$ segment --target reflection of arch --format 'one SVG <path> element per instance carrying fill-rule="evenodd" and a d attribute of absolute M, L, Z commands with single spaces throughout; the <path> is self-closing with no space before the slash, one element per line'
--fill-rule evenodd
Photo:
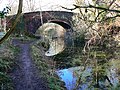
<path fill-rule="evenodd" d="M 55 19 L 53 20 L 49 20 L 46 24 L 45 22 L 42 26 L 38 27 L 40 28 L 36 31 L 35 36 L 39 37 L 40 35 L 42 40 L 43 38 L 43 42 L 47 42 L 49 41 L 49 46 L 50 46 L 48 50 L 48 51 L 45 52 L 45 55 L 48 56 L 52 56 L 57 54 L 61 52 L 65 49 L 66 46 L 72 46 L 73 42 L 73 37 L 72 39 L 73 34 L 73 30 L 70 23 L 68 21 L 64 20 Z M 50 33 L 47 32 L 51 32 L 53 34 L 49 35 Z M 49 40 L 46 40 L 45 40 L 44 37 L 47 39 Z"/>
<path fill-rule="evenodd" d="M 64 42 L 65 37 L 66 29 L 65 29 L 60 25 L 56 23 L 48 22 L 50 23 L 45 23 L 41 26 L 39 28 L 36 32 L 35 35 L 37 36 L 41 35 L 43 40 L 43 42 L 45 42 L 49 43 L 49 47 L 48 51 L 45 52 L 45 55 L 48 56 L 52 56 L 57 54 L 63 51 L 65 47 L 65 40 Z"/>
<path fill-rule="evenodd" d="M 52 20 L 47 21 L 50 22 L 58 24 L 63 27 L 66 31 L 65 44 L 68 46 L 72 46 L 73 44 L 73 35 L 74 37 L 73 33 L 74 35 L 72 25 L 70 21 L 65 19 L 54 19 Z"/>

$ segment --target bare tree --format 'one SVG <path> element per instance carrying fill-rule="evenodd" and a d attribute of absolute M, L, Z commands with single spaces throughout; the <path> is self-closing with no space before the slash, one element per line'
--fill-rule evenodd
<path fill-rule="evenodd" d="M 36 1 L 34 0 L 25 0 L 26 5 L 24 5 L 24 9 L 25 8 L 31 12 L 32 12 L 38 9 L 36 6 Z"/>
<path fill-rule="evenodd" d="M 0 39 L 0 44 L 4 42 L 10 35 L 15 29 L 16 26 L 18 22 L 22 12 L 23 2 L 23 0 L 19 0 L 18 11 L 13 25 L 10 29 L 5 35 L 4 37 Z"/>
<path fill-rule="evenodd" d="M 120 17 L 120 7 L 118 6 L 119 0 L 94 0 L 92 3 L 92 0 L 75 0 L 76 2 L 76 4 L 74 4 L 74 8 L 70 8 L 62 7 L 68 10 L 74 11 L 72 10 L 78 9 L 79 11 L 79 13 L 77 17 L 78 21 L 82 21 L 85 23 L 83 24 L 87 26 L 87 28 L 86 29 L 89 34 L 86 35 L 90 38 L 91 36 L 91 38 L 86 44 L 88 45 L 85 45 L 84 52 L 86 47 L 87 46 L 91 45 L 89 44 L 95 42 L 96 39 L 99 39 L 101 42 L 102 37 L 108 33 L 109 31 L 110 30 L 106 30 L 112 25 L 118 25 L 118 23 L 120 23 L 119 19 Z"/>
<path fill-rule="evenodd" d="M 82 26 L 85 26 L 84 30 L 87 32 L 85 38 L 86 38 L 86 42 L 84 47 L 83 49 L 84 53 L 83 51 L 84 56 L 87 55 L 89 55 L 84 59 L 84 63 L 82 64 L 86 64 L 83 66 L 87 66 L 88 59 L 89 60 L 90 60 L 90 56 L 91 52 L 95 52 L 93 54 L 92 60 L 91 61 L 94 62 L 93 68 L 94 66 L 95 70 L 93 73 L 95 78 L 95 84 L 97 85 L 99 84 L 100 76 L 99 77 L 100 73 L 99 68 L 102 68 L 100 67 L 105 65 L 99 65 L 97 54 L 97 48 L 96 50 L 95 46 L 102 48 L 102 50 L 100 49 L 99 51 L 109 54 L 113 54 L 112 55 L 113 58 L 116 51 L 117 52 L 115 48 L 119 45 L 120 48 L 120 13 L 120 9 L 119 5 L 120 1 L 118 0 L 75 0 L 76 2 L 76 4 L 74 4 L 74 8 L 70 8 L 62 7 L 65 9 L 73 11 L 73 10 L 77 9 L 79 10 L 79 14 L 77 14 L 75 20 L 73 21 L 77 22 L 73 24 L 78 24 L 76 30 L 80 30 L 83 29 Z M 81 79 L 81 75 L 78 79 L 77 84 L 75 90 L 77 90 L 79 87 L 82 80 Z M 101 76 L 107 79 L 110 84 L 111 86 L 112 84 L 106 73 L 104 77 L 103 73 Z M 110 56 L 108 60 L 105 56 L 103 61 L 104 61 L 108 62 L 111 58 Z M 93 1 L 92 3 L 88 1 Z M 119 49 L 117 47 L 118 51 L 119 53 Z M 120 57 L 116 58 L 119 59 L 119 58 Z M 106 45 L 105 47 L 103 46 Z M 109 68 L 104 68 L 107 69 Z M 83 71 L 85 70 L 84 68 Z M 111 48 L 112 46 L 112 50 Z"/>

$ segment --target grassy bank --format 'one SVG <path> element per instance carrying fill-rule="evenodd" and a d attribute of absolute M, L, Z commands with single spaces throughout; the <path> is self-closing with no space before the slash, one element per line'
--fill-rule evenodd
<path fill-rule="evenodd" d="M 15 63 L 15 58 L 17 57 L 15 57 L 19 51 L 19 49 L 11 45 L 11 39 L 6 40 L 3 44 L 0 45 L 0 90 L 13 90 L 11 79 L 9 75 L 9 73 L 12 69 Z"/>

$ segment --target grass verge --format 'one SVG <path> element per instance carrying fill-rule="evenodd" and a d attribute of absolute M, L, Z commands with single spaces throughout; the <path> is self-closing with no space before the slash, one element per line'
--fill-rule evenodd
<path fill-rule="evenodd" d="M 19 51 L 19 49 L 13 46 L 12 47 L 11 40 L 12 39 L 9 39 L 7 40 L 3 43 L 0 45 L 0 90 L 13 90 L 11 78 L 10 79 L 9 73 L 12 69 L 15 63 L 15 57 L 16 55 Z"/>

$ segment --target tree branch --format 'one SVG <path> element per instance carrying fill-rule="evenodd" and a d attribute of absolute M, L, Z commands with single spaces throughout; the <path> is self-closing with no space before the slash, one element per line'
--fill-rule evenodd
<path fill-rule="evenodd" d="M 65 7 L 61 6 L 62 8 L 68 10 L 72 11 L 76 9 L 77 9 L 77 7 L 71 8 L 72 9 Z"/>
<path fill-rule="evenodd" d="M 120 10 L 111 9 L 98 6 L 88 5 L 90 6 L 80 6 L 73 4 L 75 7 L 70 9 L 71 8 L 67 8 L 62 6 L 61 7 L 67 10 L 71 10 L 72 11 L 78 8 L 93 8 L 101 10 L 113 12 L 120 13 Z"/>
<path fill-rule="evenodd" d="M 103 20 L 104 21 L 116 18 L 116 17 L 120 17 L 120 14 L 116 15 L 112 17 L 108 17 Z"/>
<path fill-rule="evenodd" d="M 111 7 L 116 0 L 113 0 L 108 7 L 109 9 Z"/>

